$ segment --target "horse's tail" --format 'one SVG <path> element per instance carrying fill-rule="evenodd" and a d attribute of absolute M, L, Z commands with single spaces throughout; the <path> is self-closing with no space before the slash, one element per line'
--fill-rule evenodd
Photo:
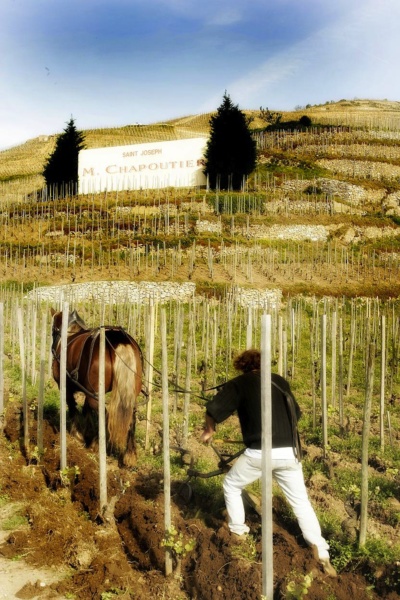
<path fill-rule="evenodd" d="M 109 437 L 109 441 L 112 448 L 121 454 L 128 452 L 132 453 L 132 462 L 134 462 L 135 456 L 134 432 L 136 413 L 136 400 L 141 388 L 141 384 L 142 368 L 140 354 L 134 346 L 125 344 L 118 344 L 115 349 L 115 353 L 113 367 L 113 375 L 112 392 L 108 408 L 108 417 L 107 422 Z"/>

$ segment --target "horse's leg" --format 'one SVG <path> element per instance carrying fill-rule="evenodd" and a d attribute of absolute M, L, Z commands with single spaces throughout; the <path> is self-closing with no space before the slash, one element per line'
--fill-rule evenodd
<path fill-rule="evenodd" d="M 135 421 L 133 421 L 127 432 L 126 443 L 121 446 L 116 447 L 110 438 L 110 434 L 108 425 L 109 415 L 108 409 L 106 411 L 106 437 L 107 451 L 110 455 L 114 454 L 118 459 L 118 463 L 119 467 L 127 466 L 128 467 L 132 467 L 136 466 L 136 442 L 134 437 L 135 433 Z"/>
<path fill-rule="evenodd" d="M 66 403 L 68 410 L 67 416 L 70 423 L 70 430 L 76 428 L 76 419 L 78 411 L 77 410 L 77 404 L 74 395 L 74 391 L 73 387 L 67 379 L 66 390 Z M 57 384 L 60 390 L 60 366 L 58 360 L 53 360 L 52 369 L 54 378 Z"/>
<path fill-rule="evenodd" d="M 98 446 L 98 416 L 97 403 L 94 399 L 89 396 L 85 396 L 82 414 L 83 418 L 83 433 L 84 437 L 85 445 L 89 448 L 96 450 Z"/>
<path fill-rule="evenodd" d="M 71 386 L 67 385 L 66 396 L 66 401 L 68 408 L 68 414 L 70 421 L 70 435 L 75 438 L 82 442 L 84 442 L 79 421 L 80 421 L 80 414 L 77 408 L 77 403 L 75 397 L 75 393 Z"/>
<path fill-rule="evenodd" d="M 136 419 L 136 403 L 132 410 L 132 419 L 131 424 L 128 430 L 126 448 L 125 452 L 122 452 L 120 456 L 120 461 L 122 465 L 131 468 L 136 466 L 137 458 L 136 441 L 135 437 Z"/>

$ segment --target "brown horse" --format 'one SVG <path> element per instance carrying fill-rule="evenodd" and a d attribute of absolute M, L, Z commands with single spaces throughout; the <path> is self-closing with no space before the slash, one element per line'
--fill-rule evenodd
<path fill-rule="evenodd" d="M 107 408 L 107 423 L 108 443 L 110 450 L 117 452 L 120 464 L 129 467 L 134 466 L 136 462 L 135 428 L 136 422 L 136 399 L 141 390 L 142 382 L 142 353 L 136 341 L 121 327 L 105 326 L 106 345 L 105 350 L 105 392 L 112 392 Z M 100 328 L 88 329 L 76 311 L 72 311 L 68 316 L 67 341 L 67 357 L 66 400 L 72 424 L 71 432 L 77 432 L 88 446 L 93 442 L 94 432 L 90 424 L 98 411 Z M 57 384 L 60 385 L 60 368 L 62 313 L 51 309 L 53 320 L 52 330 L 53 376 Z M 76 392 L 82 392 L 85 397 L 81 416 L 78 409 L 75 396 Z"/>

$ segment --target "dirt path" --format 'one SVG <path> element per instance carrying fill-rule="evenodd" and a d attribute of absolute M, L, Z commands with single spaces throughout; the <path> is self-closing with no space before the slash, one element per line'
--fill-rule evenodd
<path fill-rule="evenodd" d="M 41 599 L 64 600 L 66 596 L 61 596 L 52 590 L 49 586 L 54 583 L 60 581 L 60 572 L 53 569 L 40 568 L 30 565 L 22 558 L 18 559 L 10 559 L 0 556 L 0 600 L 32 600 Z M 3 529 L 12 515 L 18 510 L 18 505 L 10 503 L 0 509 L 0 546 L 12 538 L 14 532 Z"/>
<path fill-rule="evenodd" d="M 49 588 L 49 585 L 57 581 L 59 577 L 55 572 L 32 567 L 22 560 L 18 561 L 13 561 L 8 559 L 0 558 L 0 600 L 19 600 L 24 599 L 35 600 L 39 598 L 44 599 L 64 600 L 66 596 L 60 596 Z"/>

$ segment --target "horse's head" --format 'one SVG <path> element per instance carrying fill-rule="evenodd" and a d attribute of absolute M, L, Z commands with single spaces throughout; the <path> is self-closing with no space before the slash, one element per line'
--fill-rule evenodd
<path fill-rule="evenodd" d="M 53 335 L 55 331 L 61 332 L 62 320 L 62 312 L 58 311 L 56 311 L 52 308 L 49 310 L 51 311 L 52 319 L 52 325 Z"/>

